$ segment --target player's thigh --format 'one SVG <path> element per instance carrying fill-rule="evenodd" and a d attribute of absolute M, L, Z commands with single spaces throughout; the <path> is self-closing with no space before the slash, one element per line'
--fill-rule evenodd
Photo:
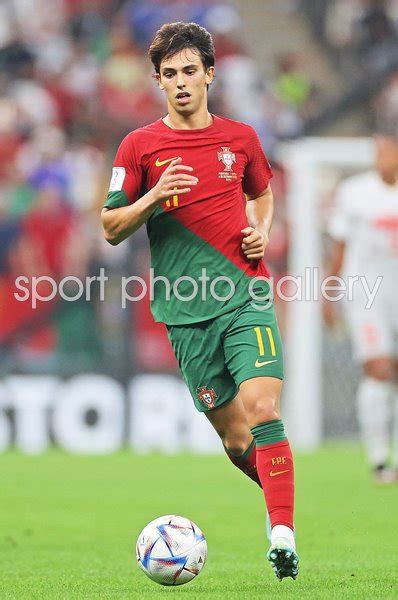
<path fill-rule="evenodd" d="M 224 354 L 221 342 L 221 338 L 218 330 L 216 320 L 185 326 L 168 326 L 168 334 L 183 377 L 194 401 L 195 407 L 201 412 L 206 412 L 232 401 L 237 394 L 237 387 L 225 364 Z"/>
<path fill-rule="evenodd" d="M 363 365 L 379 359 L 383 359 L 394 355 L 394 332 L 388 317 L 387 311 L 383 310 L 383 306 L 376 305 L 369 309 L 365 309 L 362 305 L 358 305 L 354 302 L 346 308 L 346 316 L 353 348 L 354 357 Z"/>
<path fill-rule="evenodd" d="M 257 303 L 249 302 L 236 312 L 233 319 L 228 325 L 223 342 L 224 347 L 225 361 L 229 371 L 238 387 L 245 381 L 254 378 L 275 378 L 282 380 L 284 375 L 282 343 L 273 304 L 269 303 Z"/>
<path fill-rule="evenodd" d="M 250 427 L 259 423 L 280 418 L 280 399 L 283 376 L 283 354 L 280 334 L 273 305 L 265 302 L 261 304 L 249 303 L 237 312 L 226 333 L 224 340 L 224 351 L 228 368 L 239 388 L 240 396 L 242 400 Z"/>

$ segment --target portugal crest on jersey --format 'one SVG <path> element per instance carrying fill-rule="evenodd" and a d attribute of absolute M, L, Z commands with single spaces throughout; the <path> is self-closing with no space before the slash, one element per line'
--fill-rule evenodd
<path fill-rule="evenodd" d="M 236 158 L 235 153 L 231 152 L 230 147 L 221 147 L 221 151 L 218 151 L 218 160 L 224 164 L 224 170 L 221 172 L 219 172 L 219 177 L 225 179 L 230 180 L 238 178 L 236 174 L 233 170 L 233 164 L 236 163 Z"/>
<path fill-rule="evenodd" d="M 198 388 L 197 391 L 199 401 L 209 408 L 214 408 L 217 395 L 214 389 L 209 389 L 204 386 Z"/>

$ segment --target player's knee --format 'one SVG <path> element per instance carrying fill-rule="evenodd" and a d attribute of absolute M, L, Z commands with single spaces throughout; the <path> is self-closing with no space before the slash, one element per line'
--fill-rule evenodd
<path fill-rule="evenodd" d="M 244 454 L 247 450 L 250 444 L 248 443 L 247 439 L 243 440 L 244 439 L 237 439 L 231 438 L 233 439 L 226 438 L 223 442 L 224 446 L 229 452 L 235 456 L 240 456 Z"/>
<path fill-rule="evenodd" d="M 225 429 L 220 437 L 222 438 L 223 444 L 228 451 L 237 456 L 242 455 L 246 451 L 252 440 L 252 435 L 246 422 L 243 426 L 239 426 L 229 427 Z"/>
<path fill-rule="evenodd" d="M 257 398 L 251 403 L 247 411 L 248 415 L 248 420 L 251 427 L 252 427 L 258 424 L 278 419 L 280 419 L 280 413 L 277 407 L 277 400 L 271 396 L 266 396 Z"/>
<path fill-rule="evenodd" d="M 394 365 L 392 360 L 385 358 L 380 358 L 369 361 L 364 364 L 364 372 L 366 376 L 379 381 L 392 381 L 394 378 Z"/>
<path fill-rule="evenodd" d="M 250 430 L 247 423 L 241 424 L 236 424 L 232 425 L 226 425 L 222 427 L 219 426 L 215 428 L 217 433 L 221 439 L 224 446 L 228 451 L 237 456 L 243 454 L 247 449 L 251 442 L 252 438 Z"/>

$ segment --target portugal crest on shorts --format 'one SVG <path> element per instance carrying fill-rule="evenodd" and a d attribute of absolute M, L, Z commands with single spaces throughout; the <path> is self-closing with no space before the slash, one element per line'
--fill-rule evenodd
<path fill-rule="evenodd" d="M 237 174 L 233 170 L 233 164 L 236 163 L 236 158 L 235 153 L 231 152 L 230 147 L 221 147 L 221 151 L 218 151 L 218 161 L 224 163 L 224 170 L 221 172 L 219 172 L 219 177 L 228 180 L 232 180 L 237 178 Z"/>
<path fill-rule="evenodd" d="M 197 393 L 199 401 L 203 404 L 208 408 L 214 408 L 216 399 L 217 399 L 217 395 L 214 389 L 209 389 L 204 386 L 197 388 Z"/>

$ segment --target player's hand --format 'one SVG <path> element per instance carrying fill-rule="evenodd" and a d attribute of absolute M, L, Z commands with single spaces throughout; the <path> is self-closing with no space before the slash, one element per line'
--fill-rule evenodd
<path fill-rule="evenodd" d="M 162 174 L 159 180 L 153 189 L 154 194 L 157 201 L 162 201 L 169 198 L 174 195 L 186 194 L 186 193 L 190 192 L 193 186 L 197 185 L 199 180 L 192 174 L 182 172 L 184 171 L 193 172 L 193 167 L 181 164 L 182 160 L 182 157 L 176 157 L 168 166 Z"/>
<path fill-rule="evenodd" d="M 269 241 L 268 237 L 258 231 L 252 227 L 247 227 L 241 230 L 241 232 L 243 234 L 243 238 L 241 247 L 246 257 L 250 260 L 258 260 L 263 258 L 265 253 L 265 249 Z"/>

